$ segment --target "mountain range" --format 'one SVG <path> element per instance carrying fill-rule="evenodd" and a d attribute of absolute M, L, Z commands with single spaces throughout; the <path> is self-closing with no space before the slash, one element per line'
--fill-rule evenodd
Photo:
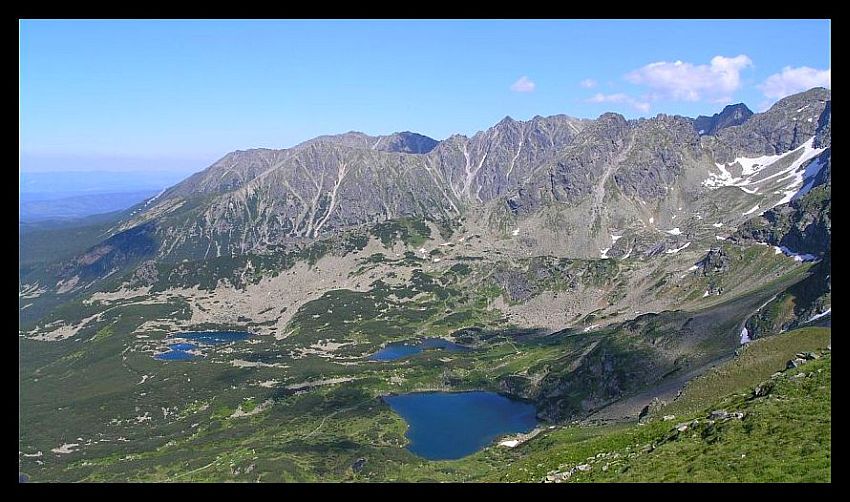
<path fill-rule="evenodd" d="M 382 459 L 373 479 L 392 478 L 392 461 L 411 466 L 418 460 L 401 451 L 397 419 L 375 397 L 401 391 L 490 389 L 535 404 L 538 418 L 555 425 L 633 420 L 652 403 L 672 402 L 688 382 L 735 357 L 744 344 L 812 325 L 829 326 L 831 309 L 831 91 L 816 88 L 781 99 L 764 112 L 754 113 L 743 104 L 730 105 L 711 117 L 659 116 L 630 120 L 611 112 L 590 120 L 557 115 L 520 121 L 508 117 L 473 136 L 454 135 L 439 141 L 409 131 L 375 137 L 358 132 L 318 137 L 287 149 L 253 149 L 228 153 L 206 169 L 116 215 L 81 226 L 22 230 L 19 296 L 22 384 L 29 395 L 21 451 L 61 451 L 41 464 L 27 456 L 20 465 L 49 479 L 120 479 L 135 468 L 139 479 L 173 479 L 185 459 L 198 470 L 241 440 L 276 460 L 250 461 L 271 478 L 308 479 L 340 476 L 358 458 Z M 184 367 L 152 359 L 176 332 L 213 329 L 246 330 L 256 335 L 247 346 L 229 346 Z M 466 346 L 471 352 L 378 366 L 364 359 L 385 344 L 426 336 L 443 336 Z M 135 456 L 126 464 L 108 447 L 91 446 L 90 460 L 71 464 L 63 446 L 77 439 L 133 437 Z M 214 479 L 235 479 L 224 466 L 206 472 Z M 301 415 L 317 432 L 289 429 Z M 73 407 L 79 418 L 59 419 L 63 405 Z M 357 416 L 343 424 L 332 418 L 346 409 Z M 330 402 L 337 403 L 321 416 L 310 414 Z M 246 475 L 247 457 L 232 460 Z M 239 419 L 251 415 L 255 429 Z M 322 451 L 339 452 L 323 460 Z"/>

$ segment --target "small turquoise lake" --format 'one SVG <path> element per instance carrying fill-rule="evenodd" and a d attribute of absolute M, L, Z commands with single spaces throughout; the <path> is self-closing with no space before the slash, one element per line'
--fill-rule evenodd
<path fill-rule="evenodd" d="M 427 338 L 416 343 L 406 342 L 397 342 L 389 344 L 373 354 L 369 356 L 369 360 L 380 361 L 390 361 L 405 358 L 423 352 L 424 350 L 437 349 L 455 352 L 468 351 L 470 349 L 447 340 L 439 338 Z"/>
<path fill-rule="evenodd" d="M 536 410 L 533 405 L 511 399 L 493 392 L 475 391 L 471 392 L 433 392 L 413 393 L 383 397 L 390 407 L 406 421 L 409 427 L 406 436 L 410 441 L 408 448 L 412 453 L 431 460 L 457 459 L 471 454 L 491 444 L 495 439 L 508 434 L 529 432 L 537 425 Z"/>

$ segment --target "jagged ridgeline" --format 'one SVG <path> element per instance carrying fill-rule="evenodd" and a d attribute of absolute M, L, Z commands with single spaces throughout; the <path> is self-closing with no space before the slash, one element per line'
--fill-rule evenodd
<path fill-rule="evenodd" d="M 489 479 L 493 464 L 516 478 L 610 477 L 578 468 L 580 459 L 559 446 L 584 437 L 568 423 L 600 424 L 636 420 L 645 408 L 683 409 L 677 393 L 712 367 L 739 367 L 742 354 L 758 354 L 759 376 L 790 350 L 820 350 L 830 330 L 806 330 L 831 324 L 831 93 L 818 87 L 783 99 L 761 114 L 736 103 L 709 117 L 659 116 L 632 121 L 612 112 L 590 120 L 558 115 L 518 121 L 509 117 L 470 137 L 455 135 L 439 141 L 409 131 L 377 137 L 355 132 L 316 138 L 287 149 L 236 151 L 160 194 L 115 216 L 60 229 L 22 230 L 19 299 L 22 399 L 21 468 L 38 480 L 140 480 Z M 394 392 L 494 391 L 532 404 L 541 429 L 452 463 L 424 461 L 407 450 L 406 423 L 380 398 Z M 642 430 L 594 428 L 592 445 L 616 440 L 623 456 L 632 441 L 653 442 L 670 428 L 662 416 Z M 248 337 L 220 346 L 178 336 L 209 329 Z M 371 359 L 380 349 L 418 354 L 398 361 Z M 438 336 L 461 347 L 456 351 L 428 346 Z M 693 446 L 667 439 L 658 443 L 665 452 Z M 782 395 L 800 398 L 793 381 L 783 381 Z M 775 410 L 766 399 L 752 409 Z M 721 426 L 738 434 L 738 421 Z M 829 380 L 811 376 L 811 386 Z M 529 471 L 506 468 L 514 462 Z"/>

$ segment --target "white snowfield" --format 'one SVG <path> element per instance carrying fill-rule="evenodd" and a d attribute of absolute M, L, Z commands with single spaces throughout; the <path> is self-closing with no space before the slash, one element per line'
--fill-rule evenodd
<path fill-rule="evenodd" d="M 704 180 L 702 185 L 710 189 L 716 189 L 722 187 L 736 187 L 749 194 L 758 194 L 763 189 L 766 193 L 781 194 L 782 198 L 769 207 L 773 207 L 790 201 L 795 197 L 800 196 L 811 190 L 814 178 L 824 165 L 818 160 L 811 163 L 807 168 L 803 169 L 803 165 L 821 154 L 826 148 L 813 148 L 814 136 L 797 148 L 784 154 L 751 158 L 741 157 L 728 164 L 716 163 L 718 173 L 709 172 L 708 178 Z M 769 174 L 765 172 L 777 163 L 787 158 L 796 158 L 787 166 Z M 741 165 L 742 172 L 739 177 L 735 177 L 726 169 L 736 164 Z M 769 188 L 768 185 L 780 185 Z M 804 185 L 805 180 L 809 181 Z"/>
<path fill-rule="evenodd" d="M 831 313 L 831 306 L 830 308 L 823 312 L 815 315 L 810 318 L 809 318 L 807 322 L 810 322 L 821 318 Z"/>
<path fill-rule="evenodd" d="M 604 248 L 605 249 L 600 249 L 600 257 L 601 259 L 605 259 L 609 258 L 607 254 L 608 252 L 619 239 L 623 237 L 620 235 L 611 234 L 612 243 L 612 247 Z M 628 255 L 627 255 L 622 258 L 624 258 L 628 257 Z"/>
<path fill-rule="evenodd" d="M 745 216 L 753 213 L 758 210 L 760 206 L 758 204 L 754 206 L 754 207 L 747 211 L 743 213 L 741 213 Z"/>
<path fill-rule="evenodd" d="M 674 228 L 670 230 L 666 230 L 665 232 L 671 235 L 675 235 L 673 236 L 679 235 L 682 233 L 678 226 Z"/>
<path fill-rule="evenodd" d="M 674 254 L 690 246 L 691 242 L 686 242 L 685 244 L 678 248 L 665 250 L 666 255 L 667 254 Z"/>
<path fill-rule="evenodd" d="M 746 327 L 743 327 L 741 332 L 740 339 L 740 343 L 743 345 L 751 342 L 751 337 L 750 339 L 749 333 Z"/>
<path fill-rule="evenodd" d="M 819 260 L 815 255 L 804 253 L 797 253 L 791 250 L 784 246 L 779 247 L 773 246 L 775 250 L 775 254 L 779 254 L 782 253 L 792 258 L 797 261 L 803 262 L 814 261 Z"/>

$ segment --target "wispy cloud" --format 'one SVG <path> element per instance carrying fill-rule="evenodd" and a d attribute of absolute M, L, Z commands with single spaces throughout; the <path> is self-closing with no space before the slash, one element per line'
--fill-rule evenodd
<path fill-rule="evenodd" d="M 626 74 L 625 79 L 634 84 L 647 86 L 654 91 L 652 95 L 653 99 L 669 99 L 687 101 L 699 101 L 703 99 L 714 101 L 729 101 L 732 93 L 741 87 L 740 71 L 753 65 L 752 60 L 744 54 L 734 57 L 714 56 L 708 65 L 698 65 L 680 61 L 670 62 L 664 61 L 652 63 Z"/>
<path fill-rule="evenodd" d="M 781 72 L 771 75 L 761 84 L 757 86 L 767 98 L 780 99 L 789 95 L 815 87 L 831 88 L 831 69 L 819 70 L 805 66 L 794 68 L 786 65 Z"/>
<path fill-rule="evenodd" d="M 593 96 L 585 100 L 590 103 L 616 103 L 627 104 L 642 112 L 648 112 L 650 108 L 650 102 L 639 100 L 623 93 L 610 94 L 606 95 L 601 93 L 598 93 Z"/>
<path fill-rule="evenodd" d="M 522 76 L 510 86 L 510 89 L 515 92 L 527 93 L 535 91 L 536 84 L 530 79 L 526 76 Z"/>
<path fill-rule="evenodd" d="M 595 80 L 590 78 L 587 78 L 579 82 L 579 85 L 584 88 L 588 88 L 588 89 L 596 87 L 599 83 Z"/>

